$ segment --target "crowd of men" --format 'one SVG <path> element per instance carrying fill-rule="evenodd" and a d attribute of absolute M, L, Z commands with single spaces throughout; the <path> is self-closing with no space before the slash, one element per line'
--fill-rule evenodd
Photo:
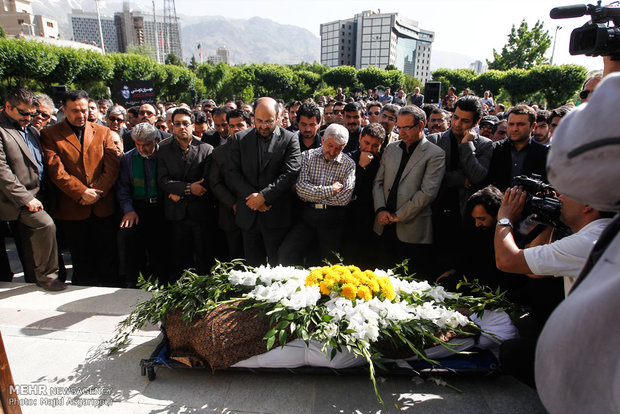
<path fill-rule="evenodd" d="M 148 103 L 126 109 L 107 100 L 94 101 L 85 91 L 68 91 L 57 112 L 51 99 L 20 88 L 9 93 L 0 117 L 3 141 L 0 174 L 3 182 L 1 219 L 6 220 L 16 240 L 26 279 L 52 291 L 65 288 L 61 249 L 70 250 L 73 266 L 72 284 L 135 287 L 139 274 L 155 276 L 162 283 L 176 280 L 189 267 L 206 274 L 215 261 L 243 258 L 250 264 L 318 265 L 323 259 L 336 260 L 335 252 L 348 262 L 368 267 L 391 267 L 407 258 L 418 277 L 432 280 L 448 271 L 454 272 L 471 212 L 465 208 L 471 194 L 490 183 L 502 191 L 515 185 L 515 176 L 537 174 L 545 178 L 545 159 L 554 129 L 571 107 L 565 105 L 550 112 L 521 104 L 504 111 L 487 91 L 482 99 L 464 92 L 460 99 L 451 87 L 441 105 L 425 105 L 419 88 L 407 96 L 401 87 L 393 98 L 388 90 L 370 90 L 364 98 L 359 92 L 347 98 L 339 88 L 337 96 L 286 103 L 264 97 L 251 104 L 230 101 L 219 107 L 210 98 L 194 106 Z M 10 281 L 12 274 L 5 257 L 1 277 Z M 581 95 L 584 101 L 595 84 L 588 79 Z"/>
<path fill-rule="evenodd" d="M 425 105 L 419 88 L 407 96 L 401 87 L 393 97 L 387 89 L 346 97 L 339 88 L 337 96 L 289 102 L 262 97 L 251 104 L 229 101 L 219 107 L 210 98 L 194 106 L 146 103 L 127 109 L 106 99 L 95 101 L 84 91 L 67 91 L 57 112 L 51 98 L 18 88 L 7 95 L 0 119 L 2 141 L 0 169 L 2 184 L 0 218 L 7 222 L 17 244 L 26 279 L 52 291 L 66 288 L 62 249 L 70 251 L 73 267 L 72 284 L 135 287 L 139 274 L 156 277 L 161 283 L 173 282 L 189 267 L 205 274 L 217 260 L 244 258 L 248 264 L 319 265 L 323 259 L 336 260 L 335 252 L 346 261 L 366 267 L 391 267 L 408 258 L 410 269 L 429 281 L 455 273 L 472 215 L 466 204 L 473 193 L 491 183 L 501 191 L 514 186 L 517 175 L 545 174 L 545 162 L 553 131 L 570 106 L 559 107 L 551 112 L 521 104 L 507 110 L 495 103 L 488 90 L 481 99 L 466 92 L 459 98 L 452 87 L 439 105 Z M 12 274 L 5 255 L 2 266 L 2 280 L 11 280 Z M 583 101 L 598 79 L 584 84 Z M 497 279 L 487 278 L 490 285 L 497 285 Z"/>
<path fill-rule="evenodd" d="M 581 269 L 592 245 L 612 216 L 562 195 L 561 219 L 574 235 L 556 241 L 549 227 L 532 239 L 517 231 L 527 195 L 517 186 L 517 176 L 537 174 L 546 182 L 546 163 L 555 128 L 572 108 L 569 104 L 550 111 L 522 103 L 506 109 L 487 91 L 482 99 L 465 91 L 460 98 L 452 87 L 439 105 L 426 105 L 418 88 L 408 96 L 401 88 L 394 97 L 382 90 L 346 97 L 339 88 L 337 96 L 289 102 L 263 97 L 250 104 L 231 101 L 219 106 L 209 99 L 194 106 L 146 103 L 127 109 L 108 100 L 94 101 L 84 90 L 67 91 L 57 112 L 51 98 L 21 88 L 8 92 L 0 118 L 0 216 L 15 239 L 26 280 L 53 292 L 66 289 L 62 250 L 70 251 L 73 268 L 71 284 L 135 287 L 140 274 L 163 283 L 175 282 L 187 268 L 206 275 L 217 260 L 245 259 L 248 264 L 315 266 L 325 260 L 350 262 L 364 268 L 391 268 L 405 260 L 416 277 L 454 287 L 462 275 L 479 279 L 484 285 L 505 290 L 509 299 L 528 308 L 535 322 L 521 326 L 522 338 L 503 346 L 503 366 L 526 382 L 534 383 L 530 365 L 538 332 Z M 1 249 L 0 280 L 13 279 L 5 251 Z M 601 76 L 588 78 L 579 97 L 585 102 Z"/>

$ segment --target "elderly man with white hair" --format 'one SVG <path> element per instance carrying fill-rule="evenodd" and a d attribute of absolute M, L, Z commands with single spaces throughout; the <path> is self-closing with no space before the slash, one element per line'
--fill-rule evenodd
<path fill-rule="evenodd" d="M 280 262 L 285 265 L 303 265 L 304 256 L 307 262 L 328 258 L 333 259 L 332 252 L 340 252 L 345 226 L 345 206 L 350 202 L 355 185 L 355 162 L 342 152 L 348 142 L 349 132 L 343 125 L 332 124 L 326 128 L 322 140 L 322 147 L 302 152 L 301 167 L 295 188 L 301 204 L 297 221 L 286 237 L 279 251 Z M 305 263 L 312 266 L 320 263 Z"/>
<path fill-rule="evenodd" d="M 137 125 L 131 130 L 131 136 L 135 144 L 134 148 L 122 155 L 120 163 L 120 171 L 116 186 L 117 190 L 117 195 L 123 214 L 120 224 L 119 241 L 120 276 L 124 287 L 135 287 L 140 272 L 146 277 L 154 274 L 161 282 L 165 266 L 165 258 L 169 257 L 164 249 L 166 242 L 164 213 L 161 197 L 162 193 L 157 184 L 157 154 L 159 147 L 157 129 L 149 123 L 145 122 Z"/>

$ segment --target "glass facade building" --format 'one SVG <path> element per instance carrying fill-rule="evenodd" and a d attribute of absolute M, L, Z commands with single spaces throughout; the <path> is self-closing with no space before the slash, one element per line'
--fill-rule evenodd
<path fill-rule="evenodd" d="M 425 82 L 431 77 L 430 64 L 432 44 L 434 37 L 434 32 L 420 29 L 417 22 L 406 18 L 399 17 L 397 13 L 378 13 L 370 11 L 364 11 L 350 19 L 321 24 L 321 63 L 333 67 L 344 65 L 350 65 L 360 69 L 372 66 L 383 68 L 390 64 L 395 66 L 401 71 Z"/>

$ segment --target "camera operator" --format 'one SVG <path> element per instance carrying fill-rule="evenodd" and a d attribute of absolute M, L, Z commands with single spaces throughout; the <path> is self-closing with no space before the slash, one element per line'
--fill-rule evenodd
<path fill-rule="evenodd" d="M 620 363 L 618 318 L 620 314 L 620 215 L 617 215 L 601 235 L 568 297 L 561 303 L 548 320 L 539 338 L 536 353 L 536 384 L 542 402 L 551 413 L 570 412 L 618 412 L 620 397 Z M 549 179 L 558 190 L 601 211 L 620 212 L 620 169 L 617 164 L 620 157 L 620 119 L 617 115 L 617 99 L 620 94 L 620 73 L 613 73 L 604 78 L 594 91 L 587 104 L 581 105 L 567 116 L 556 132 L 556 140 L 549 157 Z"/>
<path fill-rule="evenodd" d="M 602 213 L 587 204 L 580 203 L 564 195 L 559 196 L 562 206 L 560 220 L 570 228 L 573 234 L 549 244 L 545 244 L 523 249 L 518 248 L 512 233 L 514 223 L 520 220 L 526 199 L 526 192 L 517 187 L 513 187 L 506 190 L 502 204 L 498 212 L 498 223 L 495 233 L 495 250 L 497 267 L 505 272 L 525 274 L 535 276 L 553 276 L 565 278 L 565 289 L 567 293 L 581 270 L 594 244 L 605 227 L 609 224 L 612 213 Z"/>
<path fill-rule="evenodd" d="M 513 223 L 520 221 L 526 202 L 526 192 L 519 187 L 514 187 L 506 190 L 498 215 L 494 241 L 497 268 L 505 272 L 523 274 L 541 280 L 531 280 L 519 294 L 513 294 L 511 299 L 516 302 L 527 304 L 531 310 L 528 317 L 520 319 L 517 324 L 521 338 L 505 341 L 500 348 L 500 364 L 505 372 L 534 387 L 534 366 L 536 343 L 543 326 L 550 315 L 563 299 L 561 285 L 557 279 L 549 279 L 544 276 L 563 276 L 565 289 L 577 277 L 597 239 L 611 219 L 601 217 L 609 215 L 565 196 L 558 197 L 561 203 L 560 220 L 570 228 L 573 234 L 549 244 L 538 245 L 522 249 L 518 247 L 513 234 Z M 551 233 L 545 230 L 532 244 L 548 243 Z"/>
<path fill-rule="evenodd" d="M 601 234 L 568 296 L 551 315 L 540 336 L 536 351 L 536 384 L 539 395 L 546 409 L 552 413 L 579 412 L 611 413 L 620 411 L 620 363 L 618 317 L 620 311 L 620 214 L 617 214 Z M 566 117 L 556 131 L 555 140 L 548 157 L 548 179 L 557 190 L 600 211 L 620 212 L 620 169 L 617 164 L 620 157 L 620 119 L 617 115 L 617 105 L 620 94 L 620 72 L 620 64 L 619 9 L 615 7 L 602 7 L 593 5 L 566 6 L 568 13 L 558 13 L 558 7 L 550 12 L 553 18 L 576 17 L 586 14 L 592 15 L 592 21 L 571 33 L 571 53 L 603 57 L 604 77 L 585 105 L 580 105 Z"/>

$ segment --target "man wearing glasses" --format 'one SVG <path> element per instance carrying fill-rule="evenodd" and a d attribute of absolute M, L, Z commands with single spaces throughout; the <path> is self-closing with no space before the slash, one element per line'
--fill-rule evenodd
<path fill-rule="evenodd" d="M 44 209 L 42 202 L 45 195 L 41 190 L 45 177 L 43 156 L 38 131 L 29 125 L 37 113 L 38 102 L 34 94 L 26 89 L 21 88 L 8 92 L 4 110 L 0 115 L 0 220 L 17 221 L 16 240 L 19 244 L 26 280 L 50 291 L 64 290 L 66 286 L 58 277 L 58 259 L 55 233 L 56 229 L 52 219 Z"/>
<path fill-rule="evenodd" d="M 245 256 L 249 265 L 265 264 L 267 260 L 273 265 L 278 263 L 278 250 L 293 221 L 293 206 L 294 196 L 291 190 L 296 181 L 299 172 L 301 157 L 299 141 L 294 134 L 277 125 L 280 114 L 279 104 L 272 98 L 264 97 L 257 100 L 255 108 L 255 127 L 237 133 L 230 150 L 231 164 L 229 179 L 237 195 L 236 222 L 242 231 Z"/>
<path fill-rule="evenodd" d="M 53 125 L 55 123 L 52 119 L 55 109 L 54 104 L 52 100 L 48 95 L 42 94 L 37 94 L 36 97 L 39 103 L 39 107 L 37 109 L 37 115 L 31 118 L 30 125 L 36 128 L 39 132 L 45 127 L 49 125 Z"/>
<path fill-rule="evenodd" d="M 158 185 L 162 193 L 159 197 L 163 198 L 164 215 L 169 224 L 172 237 L 172 250 L 174 255 L 175 271 L 171 281 L 177 280 L 185 269 L 194 268 L 201 274 L 208 272 L 213 262 L 213 253 L 209 243 L 212 233 L 209 229 L 208 220 L 214 220 L 215 216 L 207 193 L 209 164 L 213 146 L 193 137 L 194 114 L 187 108 L 176 108 L 172 114 L 173 132 L 174 139 L 161 146 L 158 152 L 156 168 Z"/>
<path fill-rule="evenodd" d="M 382 105 L 379 101 L 373 101 L 367 104 L 367 112 L 368 122 L 371 123 L 378 123 L 380 117 Z"/>
<path fill-rule="evenodd" d="M 405 259 L 409 259 L 409 269 L 417 273 L 417 277 L 429 279 L 430 275 L 431 244 L 433 240 L 431 213 L 431 203 L 437 196 L 445 171 L 445 154 L 443 150 L 426 139 L 423 132 L 426 121 L 426 116 L 423 110 L 416 106 L 406 106 L 399 110 L 397 121 L 400 140 L 389 144 L 384 151 L 375 180 L 373 189 L 374 207 L 376 215 L 373 231 L 380 237 L 380 265 L 390 268 Z"/>
<path fill-rule="evenodd" d="M 148 122 L 155 127 L 158 120 L 158 111 L 154 104 L 148 103 L 143 103 L 139 108 L 138 113 L 139 123 Z M 134 148 L 135 148 L 135 143 L 131 137 L 130 131 L 128 129 L 122 136 L 124 149 L 126 152 Z M 156 132 L 158 135 L 158 142 L 161 142 L 166 139 L 172 138 L 172 134 L 169 133 L 158 128 Z"/>

